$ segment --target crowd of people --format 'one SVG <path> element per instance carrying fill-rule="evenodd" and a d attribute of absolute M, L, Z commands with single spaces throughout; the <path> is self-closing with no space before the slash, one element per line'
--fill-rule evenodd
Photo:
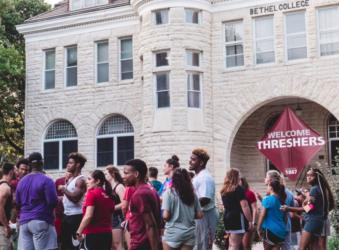
<path fill-rule="evenodd" d="M 16 165 L 5 163 L 2 167 L 2 177 L 0 181 L 0 250 L 12 250 L 11 235 L 13 231 L 11 224 L 15 225 L 18 233 L 18 250 L 112 250 L 155 250 L 190 249 L 205 250 L 212 249 L 219 216 L 215 198 L 216 197 L 215 182 L 207 167 L 209 156 L 206 150 L 199 148 L 193 150 L 189 160 L 189 169 L 181 168 L 179 159 L 175 154 L 165 162 L 163 169 L 166 180 L 162 183 L 157 180 L 158 168 L 148 167 L 142 159 L 133 159 L 126 162 L 122 170 L 112 165 L 107 166 L 104 170 L 96 169 L 85 177 L 82 172 L 87 160 L 81 153 L 76 152 L 69 154 L 64 176 L 54 181 L 43 171 L 44 162 L 40 153 L 31 153 L 27 159 L 19 160 Z M 257 233 L 263 241 L 263 249 L 314 249 L 325 250 L 329 227 L 328 213 L 334 208 L 334 199 L 330 188 L 324 176 L 319 169 L 310 169 L 307 173 L 307 182 L 311 187 L 297 190 L 296 196 L 287 188 L 283 177 L 278 171 L 272 170 L 268 171 L 264 182 L 268 189 L 264 197 L 250 188 L 246 179 L 238 169 L 232 168 L 227 171 L 220 193 L 223 211 L 226 247 L 231 250 L 252 249 L 253 237 Z"/>

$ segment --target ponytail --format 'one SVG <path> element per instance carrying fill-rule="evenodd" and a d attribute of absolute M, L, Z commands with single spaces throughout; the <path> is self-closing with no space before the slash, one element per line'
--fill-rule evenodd
<path fill-rule="evenodd" d="M 280 181 L 274 180 L 275 181 L 271 181 L 269 185 L 272 187 L 273 192 L 275 192 L 279 197 L 279 199 L 282 205 L 284 205 L 286 201 L 286 197 L 285 186 L 281 184 L 280 185 Z"/>
<path fill-rule="evenodd" d="M 99 186 L 102 187 L 104 186 L 104 189 L 107 196 L 113 200 L 113 193 L 111 184 L 106 180 L 105 175 L 102 170 L 96 170 L 92 172 L 92 176 L 95 180 L 99 180 Z"/>
<path fill-rule="evenodd" d="M 105 179 L 104 184 L 104 189 L 107 196 L 113 200 L 114 200 L 113 195 L 112 187 L 110 183 L 110 182 Z"/>

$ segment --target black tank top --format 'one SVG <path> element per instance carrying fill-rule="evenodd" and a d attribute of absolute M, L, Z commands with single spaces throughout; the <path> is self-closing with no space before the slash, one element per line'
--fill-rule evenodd
<path fill-rule="evenodd" d="M 13 198 L 12 193 L 9 194 L 11 195 L 7 198 L 4 209 L 5 210 L 5 214 L 8 221 L 10 220 L 12 207 L 13 207 Z M 5 184 L 6 184 L 10 187 L 9 183 L 5 181 L 0 181 L 0 185 Z"/>

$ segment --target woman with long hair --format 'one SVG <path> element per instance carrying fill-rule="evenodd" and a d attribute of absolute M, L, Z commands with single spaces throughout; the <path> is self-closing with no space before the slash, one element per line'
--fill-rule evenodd
<path fill-rule="evenodd" d="M 158 192 L 159 196 L 162 197 L 162 196 L 168 188 L 170 188 L 172 184 L 172 177 L 174 170 L 180 167 L 179 159 L 176 155 L 172 155 L 172 157 L 166 160 L 164 167 L 164 174 L 166 177 L 166 179 Z"/>
<path fill-rule="evenodd" d="M 76 233 L 78 240 L 83 240 L 82 245 L 85 250 L 111 250 L 112 246 L 112 215 L 114 211 L 114 204 L 111 184 L 106 180 L 105 175 L 101 170 L 95 170 L 87 177 L 87 191 L 85 200 L 83 206 L 83 217 L 79 227 Z"/>
<path fill-rule="evenodd" d="M 311 168 L 306 175 L 307 182 L 311 187 L 308 195 L 304 202 L 303 207 L 290 207 L 286 206 L 282 208 L 285 211 L 289 211 L 298 212 L 302 211 L 306 212 L 304 219 L 305 223 L 303 229 L 300 242 L 300 250 L 305 250 L 311 247 L 316 248 L 320 250 L 326 250 L 326 245 L 320 237 L 323 230 L 325 220 L 327 220 L 328 214 L 334 207 L 334 198 L 330 187 L 324 175 L 319 169 L 315 168 Z"/>
<path fill-rule="evenodd" d="M 245 193 L 245 196 L 249 204 L 249 207 L 251 211 L 253 225 L 255 225 L 255 221 L 257 213 L 257 200 L 255 194 L 250 188 L 246 178 L 245 177 L 241 177 L 241 185 L 244 189 Z M 253 237 L 255 230 L 247 230 L 244 235 L 244 236 L 242 240 L 243 249 L 246 250 L 250 250 L 252 249 L 252 245 Z"/>
<path fill-rule="evenodd" d="M 123 250 L 123 229 L 121 226 L 122 221 L 123 223 L 124 217 L 122 211 L 122 201 L 124 196 L 125 188 L 123 184 L 123 180 L 120 174 L 119 169 L 115 167 L 112 165 L 108 165 L 106 168 L 106 178 L 110 183 L 112 186 L 113 196 L 115 204 L 115 213 L 113 213 L 112 224 L 112 235 L 113 239 L 112 248 L 114 250 Z"/>
<path fill-rule="evenodd" d="M 177 168 L 172 175 L 172 186 L 166 190 L 163 196 L 162 206 L 163 214 L 163 219 L 166 221 L 163 239 L 163 250 L 169 250 L 174 249 L 189 250 L 193 249 L 195 242 L 195 219 L 200 219 L 203 215 L 198 199 L 194 192 L 190 177 L 187 170 L 182 168 Z"/>
<path fill-rule="evenodd" d="M 281 206 L 285 204 L 286 197 L 285 188 L 281 184 L 279 180 L 272 180 L 268 185 L 268 190 L 269 194 L 262 200 L 262 207 L 258 221 L 258 227 L 257 227 L 259 235 L 263 238 L 263 245 L 265 250 L 279 250 L 283 244 L 287 233 L 287 226 L 286 228 L 287 220 L 287 214 L 280 210 Z"/>
<path fill-rule="evenodd" d="M 249 206 L 248 202 L 246 198 L 244 189 L 239 185 L 240 181 L 240 173 L 238 169 L 232 168 L 226 173 L 226 175 L 223 186 L 220 192 L 224 208 L 224 221 L 225 231 L 229 236 L 229 250 L 239 250 L 242 244 L 242 239 L 245 232 L 253 229 L 253 224 L 252 215 Z"/>

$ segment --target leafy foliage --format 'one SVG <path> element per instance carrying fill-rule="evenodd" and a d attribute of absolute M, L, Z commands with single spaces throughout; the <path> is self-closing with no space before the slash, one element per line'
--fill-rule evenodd
<path fill-rule="evenodd" d="M 49 10 L 50 6 L 41 0 L 0 0 L 0 162 L 6 160 L 15 160 L 18 156 L 22 156 L 24 151 L 24 111 L 25 89 L 25 52 L 24 39 L 22 35 L 18 33 L 15 26 L 22 23 L 27 19 L 38 14 Z"/>

